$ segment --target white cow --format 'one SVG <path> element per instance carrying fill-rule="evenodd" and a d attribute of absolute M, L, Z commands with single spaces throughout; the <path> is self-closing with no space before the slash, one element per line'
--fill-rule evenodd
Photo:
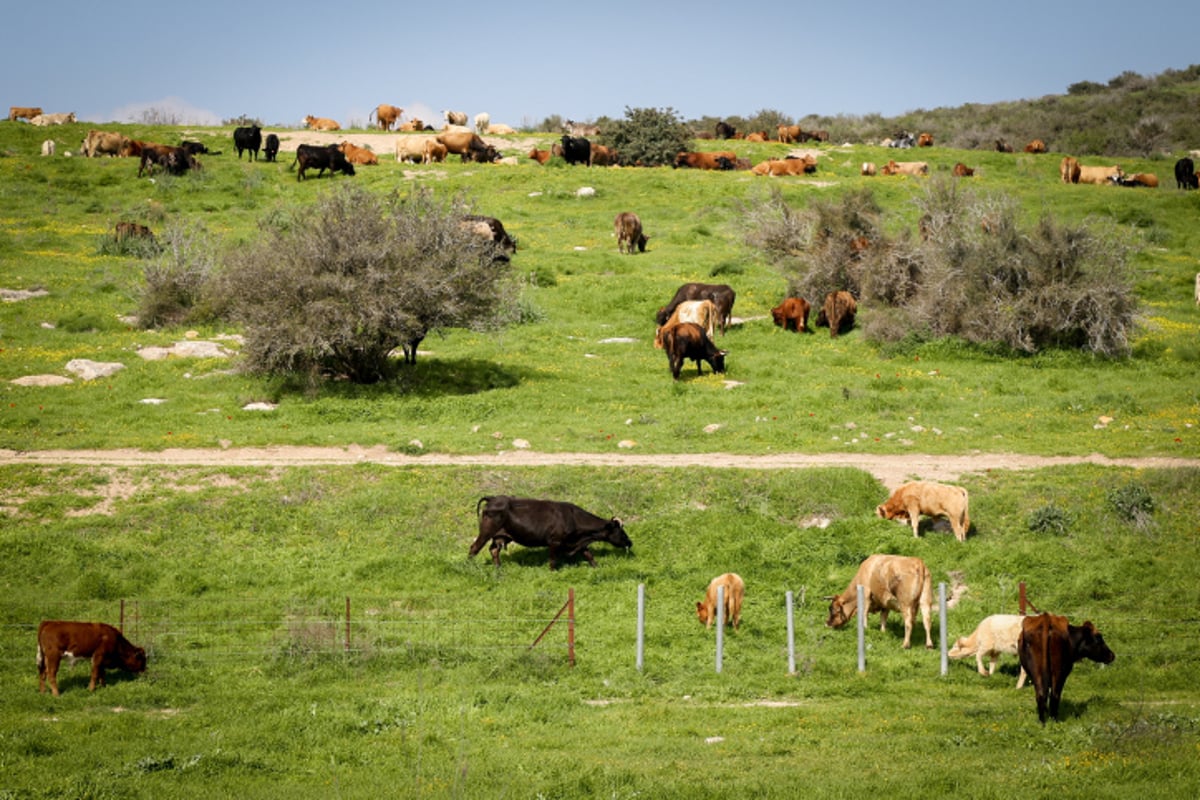
<path fill-rule="evenodd" d="M 479 112 L 474 118 L 475 132 L 481 135 L 488 132 L 490 121 L 490 115 L 486 112 Z"/>
<path fill-rule="evenodd" d="M 977 670 L 980 675 L 994 675 L 998 655 L 1003 654 L 1017 655 L 1019 638 L 1021 633 L 1024 615 L 999 614 L 989 616 L 982 620 L 970 636 L 957 639 L 953 648 L 948 653 L 948 657 L 957 659 L 975 655 L 977 663 Z M 1027 677 L 1025 670 L 1021 668 L 1016 688 L 1022 688 Z M 989 660 L 989 669 L 985 671 L 983 661 L 985 655 Z"/>

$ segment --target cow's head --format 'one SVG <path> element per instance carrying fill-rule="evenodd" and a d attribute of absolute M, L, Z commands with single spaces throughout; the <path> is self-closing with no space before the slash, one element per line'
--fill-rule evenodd
<path fill-rule="evenodd" d="M 146 654 L 144 648 L 140 647 L 134 647 L 131 651 L 126 654 L 124 658 L 124 666 L 128 671 L 136 673 L 141 673 L 145 671 L 147 664 Z"/>
<path fill-rule="evenodd" d="M 645 251 L 648 239 L 648 236 L 644 234 L 640 234 L 638 238 L 637 244 L 639 252 L 645 253 Z"/>
<path fill-rule="evenodd" d="M 715 373 L 725 373 L 725 357 L 728 351 L 724 350 L 718 350 L 713 356 L 711 360 L 712 367 Z"/>
<path fill-rule="evenodd" d="M 830 600 L 830 606 L 829 615 L 825 623 L 827 627 L 835 628 L 841 628 L 849 621 L 854 613 L 856 603 L 852 604 L 844 604 L 838 594 L 824 598 Z"/>
<path fill-rule="evenodd" d="M 623 527 L 623 523 L 619 519 L 614 517 L 609 520 L 605 526 L 602 538 L 605 541 L 617 547 L 628 549 L 632 549 L 632 542 Z"/>
<path fill-rule="evenodd" d="M 1098 663 L 1106 664 L 1114 662 L 1116 656 L 1106 644 L 1103 637 L 1090 621 L 1086 621 L 1080 626 L 1070 626 L 1069 630 L 1073 646 L 1078 658 L 1087 658 Z"/>

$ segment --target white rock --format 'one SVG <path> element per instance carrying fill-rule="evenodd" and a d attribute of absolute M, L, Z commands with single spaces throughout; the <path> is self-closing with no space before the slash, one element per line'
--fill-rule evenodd
<path fill-rule="evenodd" d="M 66 364 L 66 369 L 83 380 L 94 380 L 100 378 L 108 377 L 125 368 L 124 364 L 116 362 L 97 362 L 87 359 L 73 359 Z"/>
<path fill-rule="evenodd" d="M 592 197 L 596 195 L 596 190 L 592 187 L 586 187 L 586 186 L 578 189 L 575 193 L 577 197 Z"/>
<path fill-rule="evenodd" d="M 139 401 L 141 404 L 152 405 L 160 405 L 165 403 L 168 401 L 166 399 L 158 398 L 146 398 Z"/>
<path fill-rule="evenodd" d="M 66 385 L 74 382 L 72 379 L 56 375 L 33 375 L 16 378 L 10 381 L 11 383 L 22 386 L 33 386 L 42 387 Z"/>
<path fill-rule="evenodd" d="M 275 411 L 279 405 L 267 402 L 252 402 L 242 407 L 242 410 L 247 411 Z"/>
<path fill-rule="evenodd" d="M 526 440 L 519 438 L 512 440 L 512 446 L 517 449 L 526 449 L 530 448 L 530 443 Z"/>

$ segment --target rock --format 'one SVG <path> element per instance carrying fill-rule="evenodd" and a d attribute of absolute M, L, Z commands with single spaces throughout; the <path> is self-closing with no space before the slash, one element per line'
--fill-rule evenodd
<path fill-rule="evenodd" d="M 57 375 L 33 375 L 16 378 L 10 381 L 11 383 L 22 386 L 29 386 L 44 387 L 66 385 L 74 382 L 72 379 Z"/>
<path fill-rule="evenodd" d="M 85 359 L 73 359 L 67 363 L 66 369 L 83 380 L 94 380 L 100 378 L 108 377 L 125 368 L 124 364 L 116 362 L 98 362 Z"/>
<path fill-rule="evenodd" d="M 247 411 L 273 411 L 277 409 L 278 405 L 276 404 L 265 402 L 252 402 L 242 407 L 242 410 Z"/>

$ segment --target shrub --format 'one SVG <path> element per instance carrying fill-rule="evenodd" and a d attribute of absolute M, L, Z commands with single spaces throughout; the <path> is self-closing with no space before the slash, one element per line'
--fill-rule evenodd
<path fill-rule="evenodd" d="M 172 225 L 161 235 L 161 248 L 157 257 L 147 263 L 144 268 L 145 284 L 142 289 L 137 314 L 139 323 L 144 329 L 211 319 L 220 315 L 204 302 L 211 288 L 217 261 L 215 248 L 203 228 Z"/>
<path fill-rule="evenodd" d="M 624 120 L 617 120 L 606 126 L 602 138 L 605 144 L 614 148 L 619 152 L 622 162 L 627 165 L 662 166 L 673 164 L 678 153 L 690 149 L 690 131 L 673 108 L 662 109 L 644 108 L 633 109 L 626 107 Z"/>
<path fill-rule="evenodd" d="M 1074 515 L 1068 511 L 1052 504 L 1040 508 L 1031 513 L 1027 520 L 1027 526 L 1030 532 L 1060 535 L 1065 535 L 1074 523 Z"/>
<path fill-rule="evenodd" d="M 1124 521 L 1143 528 L 1151 522 L 1155 504 L 1148 490 L 1142 485 L 1132 483 L 1109 491 L 1107 495 L 1107 501 L 1111 509 Z"/>

